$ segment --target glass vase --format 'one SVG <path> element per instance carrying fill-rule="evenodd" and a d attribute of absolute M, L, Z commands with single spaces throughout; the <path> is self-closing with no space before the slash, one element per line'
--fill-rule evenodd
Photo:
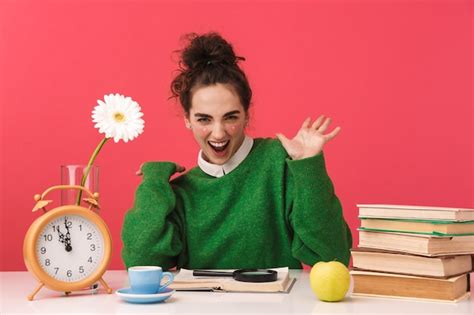
<path fill-rule="evenodd" d="M 92 165 L 85 181 L 84 185 L 81 185 L 82 178 L 86 174 L 87 166 L 85 165 L 61 165 L 61 185 L 74 185 L 83 186 L 91 191 L 91 193 L 99 192 L 99 167 Z M 61 205 L 68 205 L 77 204 L 80 195 L 80 204 L 83 198 L 91 198 L 86 193 L 81 190 L 77 189 L 68 189 L 66 190 L 61 190 Z"/>

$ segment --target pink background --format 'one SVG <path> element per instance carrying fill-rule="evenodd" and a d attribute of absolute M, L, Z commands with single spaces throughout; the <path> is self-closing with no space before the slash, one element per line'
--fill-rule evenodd
<path fill-rule="evenodd" d="M 180 48 L 179 36 L 187 32 L 217 31 L 234 44 L 237 53 L 248 58 L 243 64 L 255 94 L 249 133 L 254 136 L 274 136 L 277 131 L 292 137 L 306 116 L 330 115 L 342 129 L 340 135 L 325 148 L 328 169 L 357 243 L 357 203 L 384 203 L 474 207 L 473 193 L 472 28 L 473 10 L 471 1 L 205 1 L 84 1 L 1 0 L 0 5 L 1 207 L 1 270 L 25 270 L 22 255 L 22 242 L 28 227 L 39 214 L 30 212 L 34 204 L 33 195 L 60 183 L 60 164 L 86 163 L 101 137 L 89 118 L 97 99 L 102 99 L 105 94 L 118 92 L 133 97 L 142 107 L 146 123 L 144 134 L 130 143 L 107 143 L 99 156 L 102 214 L 111 229 L 115 247 L 110 269 L 122 269 L 120 232 L 125 212 L 131 207 L 135 190 L 140 181 L 135 172 L 144 160 L 171 160 L 188 167 L 195 165 L 198 148 L 183 122 L 179 105 L 169 100 L 169 84 L 176 66 L 171 56 L 173 50 Z"/>

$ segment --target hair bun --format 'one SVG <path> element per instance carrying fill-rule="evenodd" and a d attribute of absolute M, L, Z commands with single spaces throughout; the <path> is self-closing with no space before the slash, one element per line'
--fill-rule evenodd
<path fill-rule="evenodd" d="M 237 94 L 244 109 L 247 112 L 251 102 L 252 92 L 248 81 L 246 75 L 240 67 L 238 63 L 239 60 L 245 60 L 245 58 L 235 55 L 232 45 L 229 43 L 217 33 L 212 32 L 201 35 L 194 33 L 187 34 L 181 37 L 181 41 L 186 41 L 184 49 L 173 51 L 179 55 L 177 74 L 170 85 L 172 96 L 178 98 L 183 108 L 185 113 L 189 114 L 192 104 L 193 89 L 196 87 L 203 87 L 218 84 L 228 84 L 232 86 Z"/>
<path fill-rule="evenodd" d="M 195 33 L 191 33 L 186 36 L 189 44 L 182 52 L 182 56 L 181 60 L 186 68 L 191 69 L 205 67 L 209 65 L 217 65 L 219 64 L 234 65 L 237 60 L 245 60 L 244 58 L 236 56 L 231 45 L 217 33 L 210 33 L 199 35 Z"/>

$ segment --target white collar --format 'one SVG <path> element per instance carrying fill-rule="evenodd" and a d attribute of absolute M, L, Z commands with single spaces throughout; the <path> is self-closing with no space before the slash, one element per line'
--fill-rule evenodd
<path fill-rule="evenodd" d="M 213 164 L 206 161 L 203 157 L 202 150 L 199 151 L 198 158 L 198 164 L 202 171 L 211 176 L 216 177 L 221 177 L 229 173 L 233 170 L 247 157 L 250 152 L 254 142 L 252 138 L 245 136 L 244 140 L 239 149 L 235 153 L 225 164 L 221 165 Z"/>

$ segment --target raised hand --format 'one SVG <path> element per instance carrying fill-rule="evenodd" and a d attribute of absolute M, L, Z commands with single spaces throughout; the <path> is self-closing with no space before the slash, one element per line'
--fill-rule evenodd
<path fill-rule="evenodd" d="M 324 134 L 328 128 L 331 122 L 331 118 L 320 115 L 311 125 L 311 118 L 309 117 L 305 120 L 294 138 L 290 140 L 284 135 L 279 133 L 276 135 L 289 155 L 294 160 L 298 160 L 314 156 L 320 153 L 326 143 L 334 138 L 339 133 L 341 128 L 337 127 L 332 131 L 330 133 Z"/>

